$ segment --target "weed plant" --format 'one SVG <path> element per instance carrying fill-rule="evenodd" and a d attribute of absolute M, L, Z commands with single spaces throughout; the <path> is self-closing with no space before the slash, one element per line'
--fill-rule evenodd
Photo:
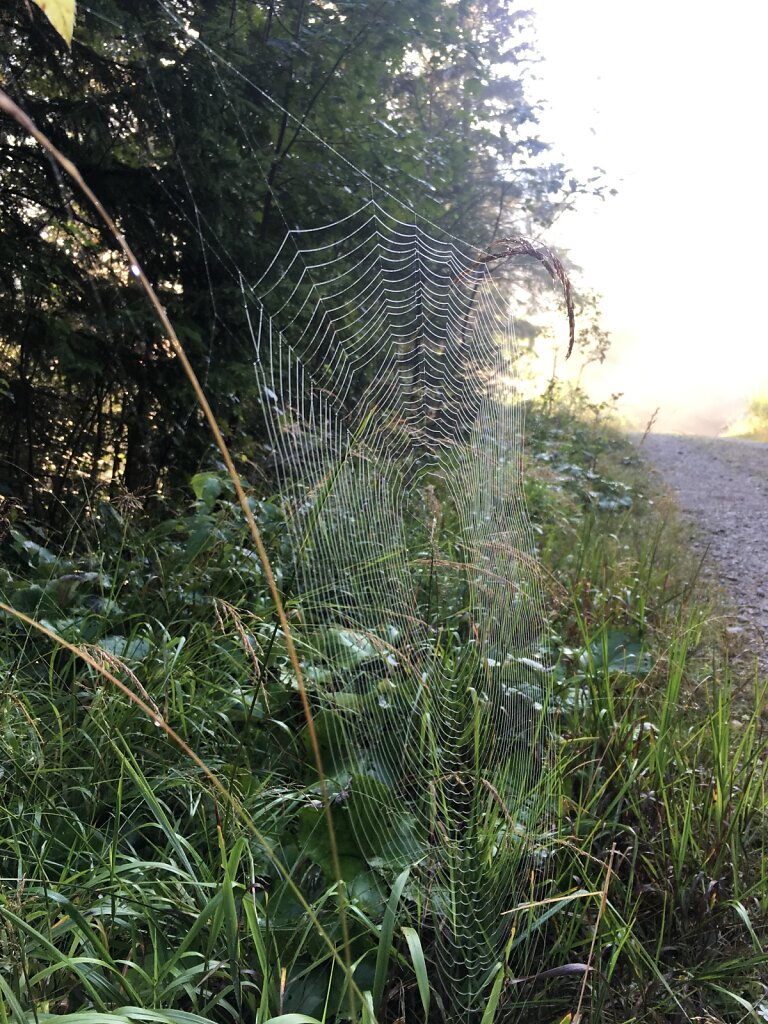
<path fill-rule="evenodd" d="M 434 926 L 418 866 L 420 841 L 403 821 L 380 822 L 376 832 L 349 827 L 352 817 L 374 818 L 376 807 L 329 774 L 331 812 L 342 881 L 338 884 L 298 685 L 263 573 L 227 477 L 215 468 L 192 479 L 189 508 L 144 513 L 135 502 L 95 501 L 75 534 L 53 549 L 20 509 L 8 509 L 0 584 L 1 600 L 91 653 L 95 667 L 6 613 L 0 626 L 0 874 L 0 1021 L 258 1021 L 342 1020 L 349 1016 L 350 973 L 345 968 L 337 889 L 344 891 L 352 979 L 363 996 L 354 1013 L 383 1021 L 452 1019 L 433 972 Z M 531 1021 L 730 1021 L 766 1019 L 767 920 L 765 683 L 734 681 L 720 645 L 717 614 L 670 509 L 652 492 L 638 453 L 604 424 L 602 410 L 550 393 L 528 415 L 527 497 L 553 608 L 539 660 L 556 677 L 554 723 L 559 742 L 559 830 L 529 904 L 517 907 L 506 955 L 487 982 L 484 1024 L 512 1013 Z M 279 583 L 290 573 L 291 555 L 278 501 L 249 498 Z M 156 723 L 109 684 L 98 665 L 115 675 L 173 728 L 223 784 L 231 803 Z M 535 974 L 523 980 L 515 974 L 515 942 L 537 936 Z M 310 700 L 328 659 L 302 649 Z M 367 655 L 358 638 L 326 637 L 356 667 Z M 413 844 L 410 867 L 391 856 L 394 835 Z"/>

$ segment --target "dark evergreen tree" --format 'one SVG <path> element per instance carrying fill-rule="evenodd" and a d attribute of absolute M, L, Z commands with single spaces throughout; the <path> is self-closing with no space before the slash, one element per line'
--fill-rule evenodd
<path fill-rule="evenodd" d="M 562 185 L 562 169 L 541 159 L 547 147 L 537 138 L 535 110 L 523 89 L 527 17 L 506 0 L 360 0 L 332 3 L 307 0 L 190 3 L 183 0 L 102 0 L 79 16 L 71 55 L 41 15 L 19 0 L 0 9 L 0 53 L 5 87 L 80 170 L 125 233 L 153 281 L 235 447 L 253 465 L 259 462 L 260 408 L 251 367 L 253 351 L 243 309 L 241 281 L 257 281 L 288 229 L 341 219 L 371 194 L 370 178 L 431 220 L 481 246 L 503 232 L 548 225 Z M 103 486 L 145 492 L 187 477 L 205 458 L 210 443 L 187 388 L 150 311 L 97 217 L 14 123 L 3 122 L 0 149 L 0 488 L 53 519 Z"/>

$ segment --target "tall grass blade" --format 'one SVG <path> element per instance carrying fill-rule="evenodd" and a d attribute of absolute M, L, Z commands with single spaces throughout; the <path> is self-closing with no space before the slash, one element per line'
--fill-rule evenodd
<path fill-rule="evenodd" d="M 395 880 L 386 907 L 381 926 L 376 958 L 376 963 L 372 995 L 374 1007 L 378 1009 L 381 1005 L 386 979 L 388 975 L 392 944 L 398 905 L 410 872 L 410 868 L 406 868 Z"/>
<path fill-rule="evenodd" d="M 429 1019 L 430 998 L 431 992 L 426 963 L 420 936 L 416 930 L 411 927 L 403 927 L 402 932 L 406 940 L 409 950 L 416 977 L 418 989 L 424 1013 L 425 1024 Z"/>
<path fill-rule="evenodd" d="M 501 995 L 505 978 L 505 973 L 502 964 L 498 964 L 498 971 L 489 995 L 481 1020 L 481 1024 L 493 1024 Z"/>

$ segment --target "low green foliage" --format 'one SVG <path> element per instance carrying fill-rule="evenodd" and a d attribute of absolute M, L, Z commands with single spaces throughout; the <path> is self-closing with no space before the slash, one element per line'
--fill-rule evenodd
<path fill-rule="evenodd" d="M 768 442 L 768 396 L 764 393 L 754 397 L 749 403 L 744 420 L 735 426 L 730 433 L 752 440 L 763 442 Z"/>
<path fill-rule="evenodd" d="M 325 717 L 345 710 L 319 712 L 316 725 L 325 763 L 342 880 L 337 881 L 296 683 L 266 586 L 226 479 L 214 471 L 194 477 L 189 509 L 150 518 L 130 504 L 101 503 L 70 542 L 57 550 L 13 509 L 0 574 L 0 598 L 86 649 L 158 712 L 221 780 L 255 828 L 253 832 L 155 722 L 114 690 L 94 668 L 6 614 L 0 625 L 0 873 L 0 1020 L 283 1022 L 343 1020 L 353 1013 L 382 1021 L 453 1019 L 433 969 L 436 911 L 419 867 L 428 841 L 405 811 L 395 821 L 380 815 L 385 774 L 334 763 Z M 674 519 L 658 509 L 636 452 L 601 424 L 555 403 L 529 411 L 527 496 L 552 610 L 539 665 L 556 679 L 553 719 L 559 742 L 559 832 L 527 902 L 512 904 L 506 954 L 477 988 L 487 994 L 483 1022 L 522 1012 L 525 1020 L 656 1021 L 764 1019 L 767 914 L 765 685 L 731 679 L 695 563 L 684 558 Z M 310 690 L 325 685 L 328 673 L 370 673 L 384 655 L 363 635 L 331 625 L 299 650 Z M 286 584 L 292 557 L 278 502 L 252 500 L 278 579 Z M 342 886 L 351 940 L 347 952 L 360 1002 L 327 942 L 343 951 L 336 891 Z M 535 974 L 517 976 L 517 950 L 536 943 Z M 375 831 L 353 825 L 377 819 Z"/>

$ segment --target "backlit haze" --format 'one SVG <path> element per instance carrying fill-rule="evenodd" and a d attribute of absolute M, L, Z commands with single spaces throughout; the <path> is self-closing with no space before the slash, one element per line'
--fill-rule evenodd
<path fill-rule="evenodd" d="M 557 155 L 583 180 L 599 165 L 608 188 L 619 192 L 603 201 L 583 198 L 576 211 L 564 213 L 545 240 L 557 248 L 565 248 L 583 269 L 585 282 L 603 295 L 603 320 L 614 341 L 604 365 L 585 368 L 581 383 L 596 400 L 623 391 L 617 411 L 633 426 L 642 426 L 659 406 L 655 430 L 717 434 L 738 420 L 749 398 L 768 386 L 768 187 L 766 181 L 768 74 L 768 14 L 763 4 L 741 0 L 724 5 L 701 0 L 647 0 L 643 3 L 602 0 L 533 0 L 541 62 L 528 92 L 548 104 L 541 116 L 541 136 L 554 142 Z M 566 368 L 559 359 L 558 376 L 575 378 L 583 362 L 576 352 Z M 554 353 L 544 352 L 539 370 L 550 373 Z"/>

